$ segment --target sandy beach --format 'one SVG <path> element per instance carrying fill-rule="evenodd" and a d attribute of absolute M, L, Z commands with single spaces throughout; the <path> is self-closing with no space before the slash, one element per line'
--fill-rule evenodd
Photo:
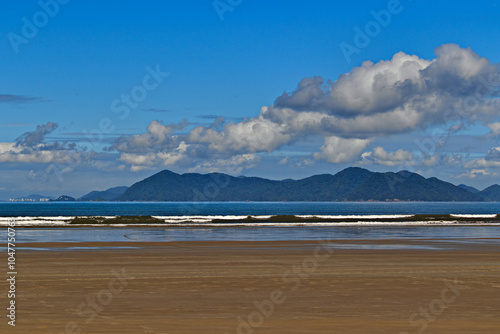
<path fill-rule="evenodd" d="M 326 333 L 497 333 L 500 326 L 500 247 L 486 241 L 469 246 L 448 241 L 446 247 L 438 250 L 420 248 L 400 250 L 400 241 L 357 241 L 356 249 L 344 249 L 353 241 L 337 241 L 328 242 L 303 241 L 277 242 L 194 242 L 136 243 L 132 242 L 72 244 L 57 243 L 25 244 L 17 254 L 18 269 L 17 286 L 17 318 L 15 330 L 3 322 L 1 332 L 37 333 Z M 408 240 L 405 244 L 432 245 L 434 241 Z M 29 248 L 47 248 L 35 251 Z"/>

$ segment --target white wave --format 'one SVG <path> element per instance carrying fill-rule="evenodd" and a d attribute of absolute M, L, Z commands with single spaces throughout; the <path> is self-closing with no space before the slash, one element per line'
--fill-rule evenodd
<path fill-rule="evenodd" d="M 70 225 L 68 221 L 46 220 L 31 220 L 29 221 L 16 221 L 14 227 L 29 227 L 38 226 L 42 227 L 49 226 L 68 226 Z M 5 227 L 9 226 L 10 228 L 9 222 L 6 222 L 0 221 L 0 225 L 1 227 Z"/>
<path fill-rule="evenodd" d="M 256 218 L 256 217 L 263 218 L 268 218 L 272 217 L 271 215 L 265 216 L 240 215 L 197 215 L 193 216 L 152 216 L 153 218 L 162 219 L 184 220 L 195 219 L 244 219 L 250 216 Z"/>
<path fill-rule="evenodd" d="M 460 218 L 496 218 L 497 216 L 497 214 L 452 214 L 449 216 Z"/>
<path fill-rule="evenodd" d="M 409 218 L 415 216 L 413 215 L 298 215 L 295 217 L 301 218 L 305 218 L 305 219 L 309 218 L 330 219 L 388 219 Z"/>
<path fill-rule="evenodd" d="M 75 218 L 74 216 L 59 216 L 49 217 L 29 216 L 24 216 L 22 217 L 0 217 L 0 222 L 7 221 L 24 222 L 24 221 L 45 220 L 50 221 L 59 220 L 57 221 L 64 220 L 71 220 Z"/>
<path fill-rule="evenodd" d="M 24 226 L 47 227 L 54 226 L 58 227 L 69 226 L 87 226 L 91 227 L 108 226 L 120 227 L 131 226 L 151 226 L 192 227 L 234 227 L 238 226 L 259 227 L 286 227 L 305 226 L 309 227 L 334 226 L 408 226 L 441 225 L 500 225 L 500 223 L 494 222 L 482 223 L 484 222 L 470 223 L 461 222 L 454 220 L 444 221 L 440 220 L 424 221 L 395 221 L 389 222 L 384 220 L 404 219 L 413 217 L 416 215 L 289 215 L 301 219 L 325 219 L 338 220 L 334 222 L 270 222 L 265 220 L 272 218 L 275 215 L 257 215 L 253 216 L 245 215 L 195 215 L 191 216 L 152 216 L 164 222 L 157 223 L 133 223 L 107 224 L 105 219 L 112 219 L 120 216 L 79 216 L 79 218 L 86 219 L 101 219 L 104 221 L 99 224 L 90 223 L 86 224 L 70 224 L 75 216 L 32 217 L 28 216 L 24 217 L 0 217 L 0 226 L 7 227 L 13 220 L 16 226 L 22 227 Z M 463 218 L 496 218 L 497 214 L 451 214 L 450 217 Z M 251 222 L 243 221 L 243 220 L 250 217 L 256 220 Z M 343 219 L 356 220 L 348 222 L 342 221 Z M 214 220 L 221 220 L 225 222 L 214 222 Z"/>
<path fill-rule="evenodd" d="M 172 223 L 195 222 L 200 223 L 207 222 L 211 222 L 214 220 L 242 220 L 250 217 L 254 219 L 262 219 L 260 220 L 268 219 L 272 217 L 271 215 L 264 216 L 264 215 L 260 216 L 238 215 L 208 215 L 206 216 L 153 216 L 153 218 L 163 220 L 167 223 Z"/>

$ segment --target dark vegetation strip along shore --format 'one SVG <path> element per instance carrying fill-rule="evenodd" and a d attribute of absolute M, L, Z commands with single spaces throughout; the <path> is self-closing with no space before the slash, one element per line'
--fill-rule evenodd
<path fill-rule="evenodd" d="M 293 215 L 277 215 L 267 218 L 261 218 L 250 216 L 240 219 L 229 218 L 227 219 L 212 219 L 210 223 L 223 225 L 225 223 L 321 223 L 334 223 L 377 222 L 397 223 L 398 222 L 433 222 L 438 223 L 445 222 L 468 223 L 500 223 L 500 219 L 499 215 L 490 218 L 482 217 L 457 217 L 450 215 L 422 215 L 418 214 L 405 217 L 389 217 L 371 218 L 358 217 L 340 218 L 331 218 L 312 216 L 307 218 Z M 113 218 L 97 217 L 76 217 L 70 221 L 70 224 L 81 225 L 89 224 L 93 225 L 104 224 L 102 225 L 129 224 L 158 224 L 173 225 L 170 222 L 166 223 L 165 220 L 149 216 L 122 216 Z M 179 219 L 175 224 L 190 223 L 207 223 L 191 220 L 187 216 L 185 220 Z"/>

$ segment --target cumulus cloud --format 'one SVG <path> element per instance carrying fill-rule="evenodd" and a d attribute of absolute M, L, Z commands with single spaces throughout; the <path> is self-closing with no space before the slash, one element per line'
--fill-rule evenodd
<path fill-rule="evenodd" d="M 463 155 L 458 153 L 452 154 L 442 153 L 436 152 L 431 155 L 426 153 L 409 151 L 410 150 L 399 149 L 393 152 L 388 152 L 382 147 L 376 147 L 370 152 L 364 152 L 361 156 L 360 165 L 381 165 L 393 167 L 397 166 L 407 168 L 420 168 L 425 167 L 430 168 L 436 166 L 462 166 L 465 159 Z"/>
<path fill-rule="evenodd" d="M 301 79 L 294 91 L 282 93 L 272 105 L 262 107 L 259 114 L 252 118 L 228 120 L 214 115 L 206 116 L 214 121 L 208 125 L 190 124 L 186 121 L 178 124 L 163 124 L 159 121 L 151 121 L 144 133 L 121 137 L 104 150 L 109 154 L 115 154 L 119 157 L 116 163 L 136 171 L 174 166 L 188 170 L 235 171 L 255 166 L 264 154 L 271 153 L 311 137 L 322 138 L 324 142 L 311 157 L 333 163 L 357 162 L 390 166 L 420 164 L 426 166 L 463 163 L 463 156 L 441 154 L 423 155 L 403 149 L 388 153 L 382 146 L 364 153 L 368 145 L 378 138 L 424 130 L 438 126 L 445 126 L 449 134 L 465 129 L 470 124 L 479 122 L 490 129 L 492 134 L 500 134 L 499 66 L 480 56 L 469 48 L 462 48 L 454 44 L 447 44 L 435 49 L 436 58 L 429 60 L 401 52 L 389 59 L 375 63 L 368 61 L 333 80 L 326 80 L 319 76 Z M 57 129 L 57 124 L 50 122 L 20 136 L 13 145 L 9 143 L 0 144 L 0 161 L 64 161 L 64 155 L 69 152 L 84 154 L 75 144 L 47 142 L 46 137 Z M 495 151 L 471 163 L 480 169 L 496 165 Z M 289 164 L 290 160 L 284 159 L 280 164 Z M 4 101 L 16 99 L 4 96 Z"/>
<path fill-rule="evenodd" d="M 498 65 L 493 65 L 485 58 L 480 57 L 469 48 L 465 49 L 453 44 L 447 44 L 436 49 L 436 59 L 429 61 L 400 52 L 388 61 L 381 61 L 375 64 L 367 61 L 350 72 L 342 75 L 334 82 L 325 82 L 322 78 L 303 79 L 294 92 L 282 94 L 268 113 L 268 118 L 289 121 L 298 117 L 297 113 L 308 113 L 310 117 L 315 119 L 315 130 L 348 137 L 367 137 L 409 132 L 418 129 L 424 129 L 431 125 L 442 124 L 455 120 L 471 121 L 486 120 L 499 115 L 500 101 L 496 98 L 500 81 Z"/>
<path fill-rule="evenodd" d="M 446 125 L 451 134 L 465 128 L 468 123 L 480 122 L 489 126 L 492 131 L 498 131 L 498 123 L 490 123 L 498 117 L 500 109 L 498 90 L 500 79 L 499 67 L 471 50 L 454 44 L 447 44 L 435 49 L 436 59 L 427 60 L 400 52 L 390 60 L 374 63 L 367 61 L 334 81 L 326 80 L 318 76 L 301 80 L 294 91 L 284 93 L 270 106 L 262 107 L 259 115 L 252 118 L 227 123 L 223 118 L 216 119 L 212 125 L 191 127 L 189 131 L 182 133 L 178 130 L 190 128 L 188 124 L 176 125 L 161 125 L 157 120 L 150 124 L 146 133 L 119 139 L 110 149 L 120 152 L 123 161 L 134 160 L 133 166 L 145 166 L 164 165 L 163 159 L 158 158 L 158 154 L 168 154 L 176 151 L 182 141 L 186 148 L 174 163 L 204 159 L 208 161 L 220 159 L 226 160 L 234 156 L 272 152 L 311 136 L 324 136 L 324 144 L 313 157 L 335 163 L 342 163 L 356 161 L 368 144 L 379 137 L 408 133 L 438 125 Z M 363 156 L 364 161 L 388 165 L 393 165 L 413 159 L 411 152 L 402 150 L 388 154 L 381 147 Z M 442 163 L 445 156 L 430 156 L 425 163 L 431 165 Z"/>
<path fill-rule="evenodd" d="M 209 173 L 216 172 L 223 172 L 231 174 L 240 174 L 243 170 L 248 169 L 254 167 L 259 163 L 261 158 L 253 154 L 242 154 L 233 156 L 227 159 L 214 159 L 198 164 L 188 169 L 189 172 Z"/>
<path fill-rule="evenodd" d="M 14 152 L 19 152 L 20 150 L 16 145 L 15 143 L 4 142 L 0 142 L 0 154 L 3 154 L 11 151 Z"/>
<path fill-rule="evenodd" d="M 397 166 L 404 165 L 408 166 L 415 165 L 415 158 L 413 152 L 401 149 L 391 153 L 386 152 L 384 148 L 380 147 L 375 147 L 372 152 L 366 152 L 361 155 L 361 164 L 377 164 L 389 166 Z"/>
<path fill-rule="evenodd" d="M 279 165 L 287 165 L 291 162 L 291 158 L 288 156 L 284 158 L 279 161 Z"/>
<path fill-rule="evenodd" d="M 108 150 L 114 150 L 127 153 L 144 153 L 155 152 L 161 150 L 166 150 L 178 148 L 177 137 L 174 133 L 177 130 L 182 130 L 186 123 L 166 125 L 166 126 L 157 121 L 152 121 L 147 128 L 147 132 L 142 134 L 125 137 L 119 137 L 116 141 Z"/>
<path fill-rule="evenodd" d="M 466 168 L 479 168 L 500 167 L 500 147 L 492 147 L 483 158 L 469 160 L 465 165 Z"/>
<path fill-rule="evenodd" d="M 192 129 L 187 137 L 188 142 L 202 144 L 206 144 L 210 150 L 222 153 L 229 153 L 238 154 L 244 152 L 252 153 L 261 152 L 270 152 L 292 142 L 294 137 L 287 132 L 286 124 L 280 124 L 268 121 L 262 116 L 242 121 L 238 123 L 232 122 L 225 125 L 221 131 L 219 131 L 211 127 L 205 127 L 199 126 Z"/>
<path fill-rule="evenodd" d="M 358 159 L 361 153 L 372 140 L 366 139 L 347 139 L 339 137 L 332 136 L 325 138 L 325 144 L 321 148 L 321 153 L 315 153 L 314 158 L 319 160 L 324 159 L 332 163 L 343 163 L 352 162 Z"/>
<path fill-rule="evenodd" d="M 300 168 L 304 168 L 313 166 L 315 163 L 315 161 L 310 159 L 305 158 L 301 158 L 296 164 L 297 167 Z"/>
<path fill-rule="evenodd" d="M 46 124 L 38 125 L 34 131 L 27 132 L 18 137 L 15 142 L 11 143 L 7 142 L 0 143 L 0 163 L 62 164 L 68 168 L 68 166 L 80 164 L 84 161 L 92 159 L 95 152 L 86 152 L 77 148 L 76 143 L 58 142 L 46 143 L 46 136 L 54 132 L 58 127 L 58 123 L 48 122 Z"/>
<path fill-rule="evenodd" d="M 132 166 L 131 169 L 133 171 L 139 171 L 154 166 L 154 167 L 161 166 L 170 166 L 175 164 L 183 158 L 185 153 L 188 146 L 183 142 L 181 142 L 178 147 L 174 150 L 170 152 L 150 152 L 145 154 L 129 153 L 122 153 L 119 160 L 128 163 Z"/>
<path fill-rule="evenodd" d="M 462 174 L 457 176 L 456 178 L 458 179 L 463 178 L 474 179 L 481 176 L 486 176 L 495 175 L 497 174 L 492 174 L 486 169 L 471 169 L 473 170 L 469 170 Z"/>
<path fill-rule="evenodd" d="M 55 163 L 68 164 L 73 162 L 76 157 L 75 154 L 76 154 L 80 157 L 82 153 L 80 152 L 76 152 L 71 155 L 64 151 L 55 151 L 43 150 L 29 151 L 17 152 L 14 150 L 6 152 L 0 154 L 0 162 L 8 162 L 31 163 Z"/>
<path fill-rule="evenodd" d="M 500 147 L 493 147 L 493 148 L 489 150 L 485 158 L 487 160 L 496 160 L 500 161 Z"/>
<path fill-rule="evenodd" d="M 38 125 L 34 131 L 27 132 L 18 137 L 14 143 L 0 143 L 0 162 L 34 163 L 50 163 L 54 162 L 63 163 L 67 163 L 70 158 L 67 153 L 62 149 L 63 145 L 56 143 L 49 144 L 45 143 L 45 137 L 57 129 L 58 125 L 57 123 L 48 122 L 48 123 L 42 125 Z"/>
<path fill-rule="evenodd" d="M 495 122 L 487 125 L 487 127 L 491 130 L 491 134 L 496 135 L 500 135 L 500 122 Z"/>

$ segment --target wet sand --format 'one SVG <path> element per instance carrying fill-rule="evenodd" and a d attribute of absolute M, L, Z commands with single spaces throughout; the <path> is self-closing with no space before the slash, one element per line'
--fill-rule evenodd
<path fill-rule="evenodd" d="M 17 316 L 15 329 L 8 326 L 4 317 L 0 333 L 311 333 L 417 333 L 421 330 L 425 333 L 498 333 L 500 328 L 500 247 L 485 240 L 472 245 L 447 242 L 445 247 L 438 249 L 342 249 L 343 245 L 384 248 L 387 244 L 397 248 L 399 241 L 336 241 L 326 244 L 310 241 L 270 242 L 196 242 L 154 243 L 22 244 L 23 247 L 49 248 L 45 251 L 19 250 L 17 254 Z M 407 240 L 404 244 L 443 245 L 431 240 Z M 74 247 L 111 247 L 104 249 L 64 250 Z M 1 289 L 8 290 L 4 282 Z"/>

